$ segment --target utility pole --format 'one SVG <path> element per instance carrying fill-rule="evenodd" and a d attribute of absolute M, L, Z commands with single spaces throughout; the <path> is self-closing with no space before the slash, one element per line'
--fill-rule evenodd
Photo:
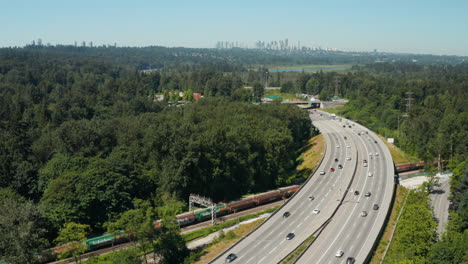
<path fill-rule="evenodd" d="M 405 99 L 406 103 L 406 111 L 404 115 L 402 116 L 405 117 L 409 117 L 410 115 L 411 108 L 412 102 L 414 99 L 413 97 L 412 99 L 413 92 L 406 92 L 407 98 Z"/>
<path fill-rule="evenodd" d="M 335 79 L 335 87 L 334 96 L 337 97 L 338 97 L 339 92 L 338 89 L 341 82 L 340 78 L 338 77 L 340 76 L 336 76 Z"/>

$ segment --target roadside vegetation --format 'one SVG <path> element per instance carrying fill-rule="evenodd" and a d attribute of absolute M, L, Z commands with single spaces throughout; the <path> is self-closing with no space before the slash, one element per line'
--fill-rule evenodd
<path fill-rule="evenodd" d="M 323 157 L 326 148 L 326 144 L 323 135 L 319 134 L 309 139 L 308 144 L 304 147 L 304 151 L 302 153 L 298 158 L 299 165 L 297 168 L 297 179 L 307 179 L 310 175 L 318 166 Z"/>
<path fill-rule="evenodd" d="M 182 236 L 187 243 L 196 239 L 202 238 L 217 231 L 233 226 L 241 222 L 258 217 L 261 215 L 274 212 L 278 207 L 277 205 L 276 207 L 267 209 L 257 213 L 242 216 L 236 219 L 229 220 L 215 225 L 204 228 L 198 230 L 183 234 Z"/>
<path fill-rule="evenodd" d="M 398 184 L 397 188 L 391 213 L 384 232 L 381 237 L 378 245 L 370 262 L 372 264 L 378 264 L 382 259 L 384 253 L 387 249 L 394 233 L 394 230 L 397 224 L 398 217 L 402 211 L 401 211 L 409 192 L 409 190 L 402 186 Z"/>
<path fill-rule="evenodd" d="M 282 264 L 292 264 L 296 262 L 297 260 L 306 249 L 312 244 L 315 239 L 315 237 L 313 236 L 308 237 L 303 243 L 286 257 L 281 263 Z"/>
<path fill-rule="evenodd" d="M 437 235 L 436 231 L 437 223 L 433 220 L 434 216 L 430 204 L 430 198 L 427 192 L 420 190 L 411 190 L 408 195 L 403 212 L 399 221 L 388 251 L 383 263 L 400 263 L 403 261 L 407 261 L 404 263 L 425 263 L 427 255 L 430 251 L 432 246 L 436 241 Z"/>
<path fill-rule="evenodd" d="M 189 263 L 202 264 L 207 263 L 223 252 L 233 244 L 249 233 L 261 224 L 265 219 L 260 219 L 250 223 L 242 225 L 234 230 L 230 231 L 223 235 L 219 236 L 217 240 L 214 241 L 204 249 L 197 253 L 193 253 L 190 261 L 194 261 Z"/>

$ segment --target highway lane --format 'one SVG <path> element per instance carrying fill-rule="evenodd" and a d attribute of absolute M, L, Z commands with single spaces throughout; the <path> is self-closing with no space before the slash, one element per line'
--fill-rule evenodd
<path fill-rule="evenodd" d="M 311 221 L 309 227 L 305 226 L 305 230 L 312 230 L 319 227 L 324 220 L 326 215 L 322 207 L 331 208 L 336 207 L 335 203 L 330 206 L 324 203 L 330 200 L 328 197 L 333 195 L 333 186 L 328 190 L 322 186 L 332 186 L 336 185 L 341 175 L 343 170 L 337 170 L 333 173 L 327 169 L 333 166 L 334 158 L 332 157 L 330 162 L 326 162 L 326 175 L 319 175 L 313 189 L 307 192 L 305 190 L 296 198 L 300 201 L 289 208 L 284 209 L 292 214 L 287 218 L 282 218 L 282 211 L 279 215 L 279 221 L 274 225 L 272 230 L 268 230 L 267 234 L 262 234 L 255 247 L 248 248 L 245 252 L 241 252 L 242 257 L 239 258 L 239 262 L 246 263 L 276 263 L 284 257 L 293 249 L 299 245 L 301 240 L 306 238 L 305 233 L 299 231 L 306 220 L 313 219 L 323 219 L 323 220 Z M 344 149 L 344 143 L 342 139 L 338 137 L 330 130 L 332 136 L 337 141 L 341 141 L 341 149 L 345 150 L 338 152 L 347 154 L 339 157 L 340 160 L 345 160 L 345 156 L 349 155 L 348 148 Z M 286 241 L 286 235 L 289 233 L 299 234 L 295 238 L 290 241 Z M 317 197 L 314 201 L 309 201 L 308 198 L 311 194 Z M 313 214 L 312 212 L 316 208 L 322 211 L 317 215 Z M 300 212 L 298 215 L 296 212 Z"/>
<path fill-rule="evenodd" d="M 356 178 L 351 187 L 350 193 L 346 196 L 345 201 L 330 223 L 303 256 L 299 259 L 297 263 L 346 263 L 347 257 L 354 257 L 357 263 L 363 263 L 371 250 L 374 242 L 377 237 L 386 215 L 388 208 L 385 203 L 389 204 L 393 189 L 393 172 L 388 176 L 388 172 L 393 170 L 391 159 L 388 161 L 389 152 L 384 150 L 380 141 L 374 133 L 365 134 L 364 131 L 368 129 L 356 124 L 352 127 L 354 131 L 353 140 L 361 141 L 359 153 L 367 154 L 366 156 L 362 155 L 358 163 L 362 165 L 356 172 Z M 344 250 L 344 255 L 340 258 L 335 257 L 335 253 L 339 250 Z M 373 203 L 380 205 L 381 210 L 372 210 Z M 369 166 L 364 168 L 361 161 L 367 158 Z M 355 196 L 352 192 L 359 189 L 361 195 Z M 368 191 L 372 192 L 370 197 L 364 197 L 364 193 Z M 365 211 L 369 214 L 365 217 L 361 217 L 361 211 Z M 373 177 L 368 177 L 368 171 L 373 173 Z M 376 151 L 380 156 L 375 156 Z M 356 133 L 361 132 L 360 136 Z M 387 167 L 392 166 L 391 170 Z M 376 139 L 378 143 L 374 143 Z M 372 156 L 368 155 L 372 152 Z"/>
<path fill-rule="evenodd" d="M 338 124 L 331 123 L 327 121 L 317 121 L 320 129 L 327 141 L 327 151 L 323 162 L 315 174 L 289 202 L 254 232 L 216 259 L 211 263 L 223 263 L 228 254 L 235 253 L 238 257 L 235 262 L 242 263 L 276 263 L 286 256 L 304 240 L 322 225 L 331 215 L 338 205 L 347 184 L 351 179 L 356 163 L 356 147 L 353 141 L 343 139 L 343 132 L 336 132 L 342 130 Z M 286 235 L 291 232 L 295 233 L 296 237 L 291 240 L 286 240 Z M 338 163 L 344 165 L 344 170 L 336 169 L 338 164 L 334 161 L 335 157 L 339 159 Z M 288 217 L 283 219 L 283 213 L 287 211 L 292 214 Z M 321 210 L 319 214 L 313 214 L 312 211 L 317 208 Z M 314 195 L 316 199 L 312 201 L 307 200 L 310 195 Z M 321 170 L 327 171 L 325 175 L 318 175 Z M 345 135 L 351 136 L 351 131 L 344 131 Z M 337 170 L 333 173 L 328 170 L 333 167 Z M 345 160 L 347 156 L 351 157 L 350 161 Z"/>

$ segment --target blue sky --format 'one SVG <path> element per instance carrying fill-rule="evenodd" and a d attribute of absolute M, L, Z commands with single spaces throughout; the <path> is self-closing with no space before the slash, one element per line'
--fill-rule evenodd
<path fill-rule="evenodd" d="M 116 42 L 118 46 L 145 46 L 150 45 L 200 47 L 214 47 L 217 40 L 241 41 L 250 45 L 259 40 L 267 41 L 288 38 L 291 44 L 300 41 L 302 45 L 343 49 L 369 51 L 376 49 L 382 51 L 412 53 L 424 53 L 468 56 L 468 0 L 447 0 L 443 1 L 427 0 L 387 0 L 383 1 L 351 0 L 313 0 L 251 1 L 237 0 L 226 1 L 196 0 L 186 1 L 174 0 L 170 1 L 116 0 L 81 0 L 77 1 L 61 0 L 33 0 L 14 1 L 0 0 L 0 46 L 22 46 L 41 37 L 44 43 L 59 44 L 69 44 L 93 41 L 94 45 L 111 44 Z"/>

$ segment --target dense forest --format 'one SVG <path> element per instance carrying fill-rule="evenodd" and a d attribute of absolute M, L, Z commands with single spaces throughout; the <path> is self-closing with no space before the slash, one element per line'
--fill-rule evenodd
<path fill-rule="evenodd" d="M 80 230 L 84 237 L 118 229 L 133 230 L 125 219 L 136 219 L 145 225 L 138 229 L 152 245 L 156 236 L 175 242 L 164 249 L 169 260 L 187 255 L 186 250 L 178 244 L 177 227 L 171 226 L 172 216 L 186 209 L 183 203 L 191 192 L 211 197 L 216 201 L 227 201 L 248 193 L 263 191 L 292 183 L 300 149 L 313 132 L 306 112 L 294 106 L 283 104 L 257 104 L 263 93 L 263 85 L 280 86 L 283 93 L 304 93 L 318 95 L 323 101 L 332 98 L 337 88 L 339 96 L 349 99 L 349 103 L 340 110 L 340 114 L 355 120 L 386 137 L 395 137 L 398 147 L 429 162 L 440 160 L 442 166 L 453 170 L 451 219 L 447 233 L 440 242 L 431 241 L 418 261 L 428 261 L 427 256 L 449 255 L 453 246 L 465 243 L 468 224 L 468 164 L 467 160 L 468 134 L 468 63 L 440 65 L 433 60 L 431 64 L 394 62 L 355 66 L 346 73 L 268 72 L 268 68 L 252 69 L 252 65 L 275 64 L 358 62 L 338 60 L 325 54 L 329 61 L 322 61 L 317 55 L 311 56 L 237 50 L 228 51 L 154 47 L 146 48 L 76 48 L 69 46 L 29 47 L 23 49 L 0 49 L 0 229 L 4 239 L 0 240 L 1 257 L 12 263 L 34 263 L 33 253 L 43 248 L 62 243 L 67 230 Z M 163 229 L 151 235 L 145 233 L 156 218 L 168 219 Z M 181 90 L 187 103 L 183 105 L 168 104 L 167 100 L 178 101 Z M 190 95 L 195 91 L 205 97 L 195 103 Z M 165 101 L 155 100 L 155 94 L 166 94 Z M 426 203 L 425 198 L 417 196 L 414 203 Z M 375 61 L 373 55 L 359 63 Z M 141 69 L 160 69 L 143 73 Z M 411 108 L 406 106 L 410 95 Z M 243 87 L 253 86 L 252 91 Z"/>
<path fill-rule="evenodd" d="M 85 57 L 81 59 L 31 53 L 18 52 L 15 56 L 10 53 L 0 60 L 0 161 L 0 186 L 2 190 L 2 219 L 8 219 L 2 227 L 5 240 L 6 255 L 25 257 L 6 259 L 16 263 L 26 263 L 27 256 L 41 245 L 40 235 L 51 240 L 57 236 L 62 228 L 74 223 L 87 226 L 88 233 L 103 233 L 106 229 L 106 225 L 117 219 L 120 214 L 133 209 L 144 200 L 157 208 L 162 196 L 170 193 L 176 200 L 185 201 L 191 192 L 210 197 L 217 201 L 228 201 L 246 193 L 263 191 L 291 183 L 290 177 L 296 166 L 297 152 L 310 136 L 312 129 L 306 112 L 294 106 L 280 104 L 264 105 L 251 104 L 255 97 L 242 87 L 242 81 L 210 70 L 191 73 L 186 85 L 197 91 L 203 92 L 206 97 L 198 102 L 177 106 L 168 106 L 167 102 L 155 102 L 153 94 L 167 89 L 174 91 L 168 84 L 172 74 L 142 73 L 129 66 L 116 65 Z M 15 215 L 15 209 L 23 207 L 24 215 Z M 26 230 L 16 222 L 33 224 Z M 155 212 L 153 221 L 163 216 Z"/>

